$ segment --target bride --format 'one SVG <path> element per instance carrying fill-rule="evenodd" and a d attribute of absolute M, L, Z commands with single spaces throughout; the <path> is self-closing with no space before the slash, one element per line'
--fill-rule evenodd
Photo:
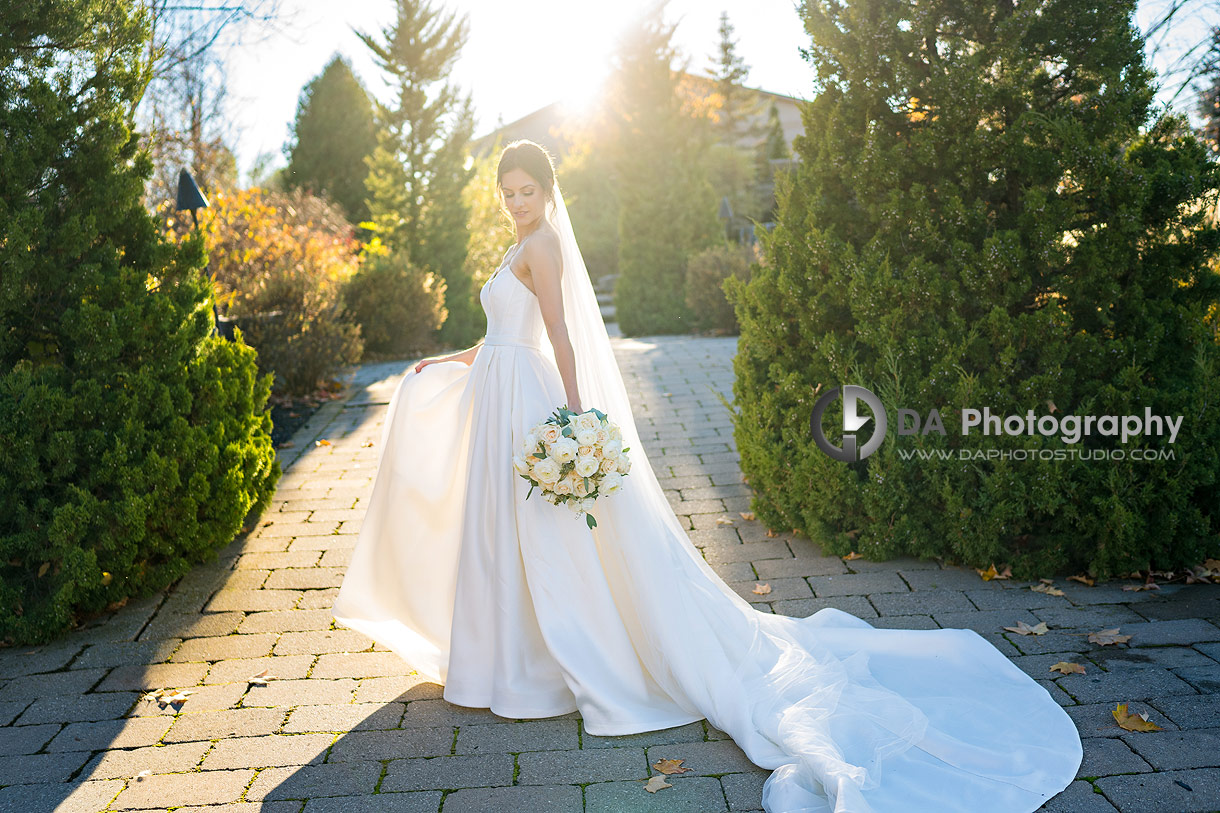
<path fill-rule="evenodd" d="M 754 764 L 773 771 L 764 785 L 762 804 L 769 813 L 1032 812 L 1073 781 L 1083 754 L 1075 724 L 1046 691 L 973 630 L 887 630 L 831 607 L 801 619 L 759 612 L 715 575 L 674 515 L 649 462 L 548 154 L 533 141 L 516 141 L 504 149 L 498 167 L 499 186 L 518 238 L 479 294 L 489 325 L 484 340 L 459 354 L 424 360 L 407 371 L 388 406 L 371 502 L 333 611 L 336 621 L 388 647 L 421 675 L 443 685 L 445 700 L 518 720 L 580 712 L 585 730 L 594 735 L 625 735 L 706 720 L 733 739 Z M 510 461 L 530 428 L 564 404 L 577 411 L 597 407 L 619 424 L 634 465 L 618 493 L 596 500 L 597 525 L 533 495 Z"/>

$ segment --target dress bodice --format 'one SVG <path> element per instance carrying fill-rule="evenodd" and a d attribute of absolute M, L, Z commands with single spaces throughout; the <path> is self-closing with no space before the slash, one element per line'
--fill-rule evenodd
<path fill-rule="evenodd" d="M 487 334 L 484 340 L 484 345 L 520 345 L 539 349 L 545 327 L 535 295 L 513 272 L 510 267 L 512 259 L 518 253 L 519 248 L 513 250 L 509 256 L 480 290 L 480 301 L 487 317 Z"/>

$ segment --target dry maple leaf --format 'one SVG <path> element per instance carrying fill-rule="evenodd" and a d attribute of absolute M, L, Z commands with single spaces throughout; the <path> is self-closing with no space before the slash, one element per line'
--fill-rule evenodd
<path fill-rule="evenodd" d="M 1091 633 L 1087 636 L 1089 641 L 1101 645 L 1105 645 L 1119 643 L 1123 643 L 1130 640 L 1132 635 L 1119 635 L 1119 628 L 1113 628 Z"/>
<path fill-rule="evenodd" d="M 841 557 L 844 561 L 849 561 L 857 559 L 862 558 L 862 554 L 860 554 L 852 550 L 850 553 Z"/>
<path fill-rule="evenodd" d="M 1119 702 L 1111 713 L 1120 727 L 1126 730 L 1136 732 L 1146 732 L 1163 730 L 1160 726 L 1150 721 L 1146 712 L 1135 714 L 1128 714 L 1128 704 Z"/>
<path fill-rule="evenodd" d="M 1032 591 L 1054 596 L 1063 596 L 1066 594 L 1062 590 L 1054 587 L 1049 583 L 1044 581 L 1030 587 Z"/>
<path fill-rule="evenodd" d="M 765 536 L 769 538 L 773 538 L 778 535 L 771 529 L 767 528 Z"/>
<path fill-rule="evenodd" d="M 717 517 L 715 522 L 719 525 L 733 525 L 734 523 L 733 519 L 724 515 L 723 517 Z"/>
<path fill-rule="evenodd" d="M 329 446 L 334 445 L 327 439 L 320 439 L 315 441 L 315 446 Z"/>
<path fill-rule="evenodd" d="M 1060 661 L 1050 667 L 1050 671 L 1057 671 L 1063 674 L 1085 674 L 1085 667 L 1080 664 L 1072 662 L 1066 662 Z"/>
<path fill-rule="evenodd" d="M 1040 635 L 1047 632 L 1048 628 L 1045 622 L 1040 622 L 1036 625 L 1032 627 L 1028 626 L 1024 621 L 1018 621 L 1016 627 L 1011 627 L 1005 626 L 1004 629 L 1023 635 Z"/>
<path fill-rule="evenodd" d="M 763 595 L 768 594 L 772 591 L 769 583 L 760 583 L 756 582 L 752 591 L 754 594 Z"/>
<path fill-rule="evenodd" d="M 1071 581 L 1076 581 L 1087 586 L 1094 586 L 1095 580 L 1085 575 L 1073 575 L 1066 578 Z"/>
<path fill-rule="evenodd" d="M 644 786 L 645 790 L 651 793 L 654 793 L 663 788 L 673 787 L 670 783 L 667 783 L 662 775 L 653 775 Z"/>
<path fill-rule="evenodd" d="M 652 767 L 662 774 L 668 775 L 682 773 L 690 771 L 692 769 L 681 766 L 685 759 L 665 758 L 653 763 Z"/>
<path fill-rule="evenodd" d="M 739 512 L 739 514 L 744 520 L 751 521 L 755 519 L 755 516 L 753 512 Z"/>
<path fill-rule="evenodd" d="M 1203 567 L 1205 568 L 1214 575 L 1220 576 L 1220 560 L 1212 558 L 1204 560 Z"/>
<path fill-rule="evenodd" d="M 368 440 L 361 444 L 362 448 L 372 447 L 374 446 L 374 442 L 370 440 Z"/>

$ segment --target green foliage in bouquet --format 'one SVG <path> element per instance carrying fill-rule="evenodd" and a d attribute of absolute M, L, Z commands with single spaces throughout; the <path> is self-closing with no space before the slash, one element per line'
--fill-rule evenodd
<path fill-rule="evenodd" d="M 1220 502 L 1220 348 L 1205 319 L 1220 297 L 1220 277 L 1208 264 L 1220 248 L 1220 231 L 1207 213 L 1216 206 L 1220 169 L 1180 117 L 1150 118 L 1155 89 L 1132 18 L 1135 2 L 923 3 L 807 1 L 802 7 L 817 76 L 816 98 L 804 108 L 796 175 L 778 178 L 778 226 L 763 238 L 766 258 L 748 284 L 730 277 L 725 287 L 743 325 L 735 364 L 736 436 L 759 518 L 774 527 L 801 530 L 838 555 L 853 550 L 878 560 L 905 553 L 979 566 L 1009 562 L 1017 579 L 1084 570 L 1100 578 L 1141 569 L 1188 567 L 1217 552 Z M 960 409 L 988 407 L 993 414 L 1160 415 L 1185 416 L 1175 445 L 1160 437 L 1084 437 L 1077 449 L 1173 450 L 1174 459 L 1153 461 L 960 460 L 959 450 L 1035 451 L 1065 446 L 1058 437 L 960 434 Z M 820 453 L 810 435 L 810 415 L 818 394 L 840 384 L 860 384 L 878 394 L 891 417 L 891 433 L 875 454 L 851 465 Z M 896 436 L 894 408 L 942 412 L 947 434 Z M 830 408 L 824 424 L 832 444 L 841 438 L 842 409 Z"/>
<path fill-rule="evenodd" d="M 269 377 L 257 375 L 255 352 L 246 345 L 212 336 L 211 285 L 202 272 L 205 261 L 202 239 L 168 242 L 140 199 L 152 166 L 131 129 L 131 114 L 148 80 L 140 62 L 147 46 L 148 24 L 132 2 L 10 3 L 0 14 L 0 230 L 0 522 L 0 639 L 5 645 L 45 643 L 88 616 L 165 587 L 234 539 L 250 509 L 265 507 L 281 474 L 270 441 Z"/>

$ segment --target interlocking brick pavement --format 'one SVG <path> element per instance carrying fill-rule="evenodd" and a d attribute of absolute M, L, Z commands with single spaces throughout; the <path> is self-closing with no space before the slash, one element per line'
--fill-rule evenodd
<path fill-rule="evenodd" d="M 732 741 L 705 721 L 621 738 L 588 735 L 578 713 L 542 720 L 514 721 L 444 702 L 439 687 L 412 674 L 396 656 L 353 631 L 335 627 L 329 612 L 357 537 L 375 471 L 378 441 L 388 400 L 408 364 L 369 364 L 351 372 L 347 396 L 322 406 L 279 453 L 285 471 L 273 503 L 254 529 L 164 593 L 135 602 L 49 645 L 0 650 L 0 812 L 166 810 L 313 813 L 511 811 L 701 813 L 758 811 L 765 771 L 752 766 Z M 1220 585 L 1168 586 L 1158 592 L 1060 582 L 1064 597 L 1034 593 L 1029 582 L 983 581 L 971 570 L 907 557 L 881 563 L 824 556 L 815 543 L 744 520 L 750 493 L 741 480 L 730 420 L 716 393 L 731 401 L 733 338 L 661 337 L 614 340 L 639 425 L 667 497 L 712 567 L 758 609 L 803 617 L 831 605 L 882 627 L 921 629 L 954 626 L 975 628 L 1051 691 L 1077 724 L 1086 748 L 1079 779 L 1042 809 L 1059 813 L 1220 810 Z M 1115 700 L 1124 700 L 1167 730 L 1140 735 L 1119 729 L 1109 714 Z M 681 757 L 692 772 L 667 778 L 673 786 L 651 795 L 642 789 L 653 761 Z M 1081 634 L 1111 625 L 1134 636 L 1128 644 L 1098 647 Z M 163 706 L 142 696 L 155 688 L 192 692 L 178 705 Z M 1023 637 L 1002 630 L 1020 620 L 1048 623 L 1048 635 Z M 1060 675 L 1048 669 L 1058 659 L 1082 662 L 1087 675 Z M 759 580 L 773 585 L 766 597 L 751 592 Z M 249 680 L 265 671 L 266 686 Z"/>

